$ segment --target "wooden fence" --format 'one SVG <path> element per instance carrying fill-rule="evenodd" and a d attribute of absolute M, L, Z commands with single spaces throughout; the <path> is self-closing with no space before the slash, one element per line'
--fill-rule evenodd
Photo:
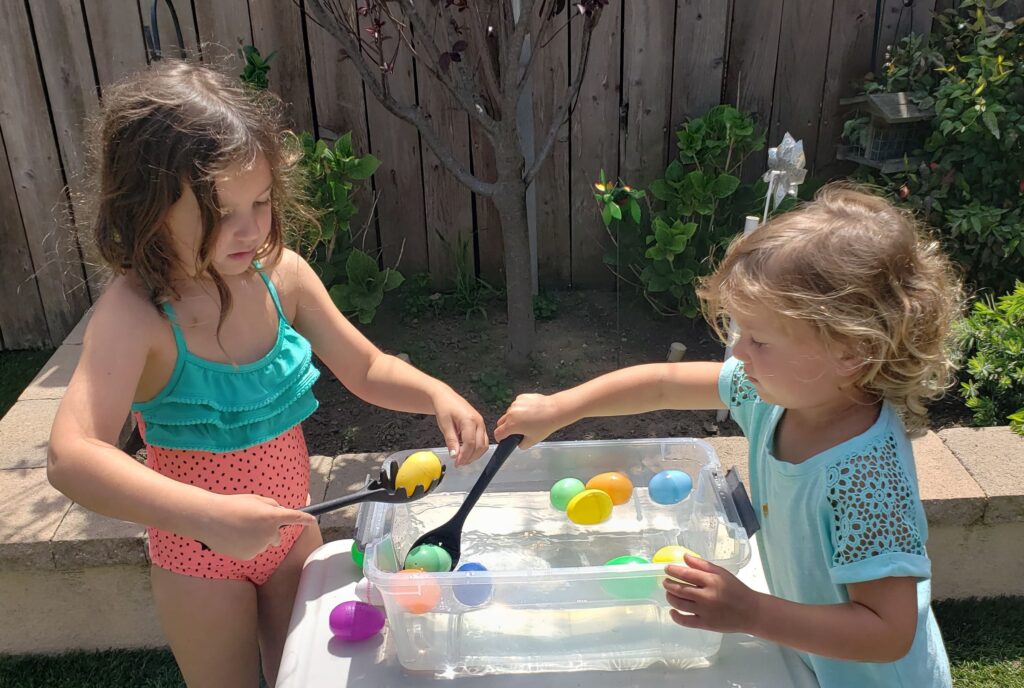
<path fill-rule="evenodd" d="M 590 187 L 601 169 L 641 186 L 658 177 L 675 151 L 673 131 L 684 119 L 723 101 L 752 111 L 774 144 L 786 130 L 804 142 L 810 168 L 827 173 L 842 126 L 839 98 L 852 93 L 852 82 L 869 70 L 876 41 L 879 54 L 901 34 L 929 31 L 934 10 L 954 0 L 871 0 L 611 0 L 600 22 L 580 98 L 535 186 L 538 271 L 542 287 L 603 286 L 612 280 L 602 261 L 605 239 Z M 6 76 L 0 105 L 0 215 L 0 334 L 3 349 L 58 345 L 99 292 L 100 278 L 87 266 L 69 230 L 68 218 L 87 225 L 75 199 L 83 174 L 83 120 L 95 111 L 104 86 L 148 64 L 143 28 L 150 24 L 151 0 L 3 0 L 0 4 L 0 68 Z M 500 231 L 493 208 L 460 185 L 420 141 L 417 131 L 388 114 L 366 90 L 330 35 L 304 14 L 300 0 L 174 0 L 188 53 L 240 72 L 237 47 L 252 43 L 264 52 L 277 51 L 270 74 L 270 86 L 288 102 L 295 127 L 329 137 L 351 130 L 357 150 L 372 152 L 384 162 L 371 183 L 379 198 L 367 240 L 386 266 L 397 262 L 405 274 L 428 270 L 441 282 L 455 273 L 451 247 L 463 239 L 471 250 L 470 263 L 482 278 L 500 283 L 503 267 Z M 441 88 L 419 88 L 414 60 L 405 51 L 390 86 L 399 99 L 420 104 L 452 142 L 459 159 L 485 177 L 493 163 L 465 114 L 452 106 Z M 553 98 L 567 86 L 572 27 L 543 48 L 541 74 L 532 87 L 538 132 L 556 105 Z M 176 41 L 168 11 L 160 1 L 159 30 L 165 53 L 175 53 Z M 876 9 L 880 4 L 879 35 L 875 41 Z"/>

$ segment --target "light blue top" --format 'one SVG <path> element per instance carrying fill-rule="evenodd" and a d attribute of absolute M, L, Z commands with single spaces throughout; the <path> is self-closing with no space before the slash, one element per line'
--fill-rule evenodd
<path fill-rule="evenodd" d="M 171 323 L 177 346 L 176 365 L 168 383 L 153 399 L 132 405 L 132 410 L 140 413 L 145 425 L 145 440 L 147 444 L 174 449 L 220 452 L 238 451 L 275 438 L 312 414 L 319 404 L 311 391 L 320 373 L 312 364 L 312 352 L 310 342 L 292 327 L 285 316 L 273 283 L 262 270 L 258 270 L 269 291 L 278 314 L 277 339 L 272 349 L 258 361 L 241 365 L 214 362 L 198 357 L 189 351 L 173 309 L 169 303 L 161 304 Z"/>
<path fill-rule="evenodd" d="M 749 440 L 750 497 L 761 523 L 758 547 L 769 590 L 777 597 L 805 604 L 825 605 L 849 602 L 846 585 L 890 577 L 915 577 L 917 581 L 917 628 L 911 651 L 901 659 L 890 663 L 871 663 L 837 660 L 806 653 L 799 654 L 814 672 L 822 688 L 847 687 L 945 688 L 951 686 L 948 658 L 930 604 L 930 561 L 926 554 L 927 524 L 919 494 L 911 443 L 898 416 L 888 403 L 884 403 L 878 419 L 867 431 L 795 465 L 773 457 L 775 429 L 785 409 L 762 401 L 745 375 L 742 363 L 732 357 L 724 364 L 719 381 L 719 395 Z"/>

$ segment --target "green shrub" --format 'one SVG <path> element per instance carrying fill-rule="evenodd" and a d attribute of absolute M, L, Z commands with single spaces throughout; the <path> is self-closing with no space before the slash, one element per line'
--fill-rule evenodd
<path fill-rule="evenodd" d="M 970 315 L 959 324 L 957 334 L 967 358 L 963 373 L 968 380 L 961 383 L 961 392 L 969 408 L 973 410 L 975 424 L 981 426 L 1010 424 L 1018 433 L 1024 434 L 1024 282 L 1018 281 L 1013 292 L 995 299 L 989 297 L 976 302 Z"/>

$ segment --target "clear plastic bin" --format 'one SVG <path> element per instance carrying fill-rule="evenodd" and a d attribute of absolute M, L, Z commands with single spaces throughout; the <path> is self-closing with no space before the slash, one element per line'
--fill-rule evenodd
<path fill-rule="evenodd" d="M 446 476 L 434 494 L 411 504 L 364 503 L 359 512 L 356 538 L 365 547 L 364 574 L 381 591 L 398 659 L 406 669 L 432 671 L 447 675 L 560 671 L 636 669 L 661 662 L 674 666 L 705 665 L 721 646 L 721 633 L 684 628 L 672 622 L 662 586 L 664 564 L 605 567 L 606 561 L 626 554 L 650 558 L 663 546 L 680 544 L 735 574 L 750 558 L 750 544 L 727 490 L 721 465 L 710 444 L 693 438 L 546 443 L 512 454 L 468 517 L 463 532 L 461 563 L 481 562 L 488 571 L 422 574 L 418 581 L 398 572 L 410 546 L 419 536 L 450 519 L 490 458 L 490 452 L 470 467 L 454 469 L 445 450 L 434 450 L 447 466 Z M 549 489 L 559 479 L 573 476 L 585 482 L 596 474 L 621 470 L 635 485 L 631 501 L 615 507 L 610 521 L 590 526 L 577 525 L 549 504 Z M 669 469 L 683 470 L 693 479 L 693 490 L 683 502 L 667 506 L 649 500 L 646 485 L 656 473 Z M 427 612 L 415 613 L 409 609 L 429 602 L 438 599 Z M 413 452 L 395 453 L 398 460 Z"/>

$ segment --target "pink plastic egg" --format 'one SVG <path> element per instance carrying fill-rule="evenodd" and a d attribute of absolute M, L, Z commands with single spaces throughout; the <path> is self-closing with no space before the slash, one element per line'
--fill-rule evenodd
<path fill-rule="evenodd" d="M 342 640 L 350 642 L 364 640 L 378 633 L 385 623 L 385 614 L 377 608 L 362 602 L 353 600 L 344 602 L 334 607 L 329 618 L 330 629 L 335 636 Z"/>

